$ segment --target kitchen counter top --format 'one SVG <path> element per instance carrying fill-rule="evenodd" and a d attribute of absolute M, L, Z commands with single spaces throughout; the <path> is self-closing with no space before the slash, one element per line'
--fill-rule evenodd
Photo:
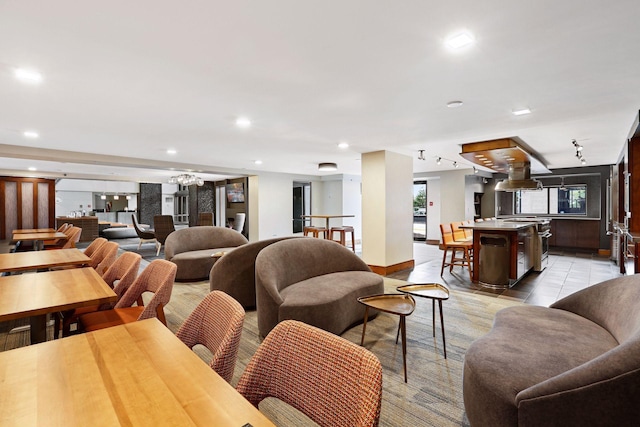
<path fill-rule="evenodd" d="M 538 224 L 534 221 L 514 221 L 493 220 L 489 221 L 477 222 L 475 223 L 462 225 L 461 228 L 469 228 L 474 230 L 485 231 L 516 231 L 530 227 L 534 227 Z"/>

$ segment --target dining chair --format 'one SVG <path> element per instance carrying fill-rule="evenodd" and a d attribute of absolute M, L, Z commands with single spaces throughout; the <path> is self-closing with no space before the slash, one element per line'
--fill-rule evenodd
<path fill-rule="evenodd" d="M 134 281 L 137 277 L 142 257 L 141 255 L 133 252 L 125 252 L 117 258 L 109 268 L 102 275 L 102 279 L 113 289 L 117 296 L 116 302 L 89 306 L 59 313 L 54 317 L 54 331 L 62 330 L 62 337 L 70 336 L 71 325 L 77 323 L 80 316 L 100 310 L 107 310 L 112 309 L 128 288 Z M 58 339 L 58 333 L 54 333 L 54 337 Z"/>
<path fill-rule="evenodd" d="M 119 244 L 116 242 L 106 242 L 102 247 L 97 250 L 91 258 L 91 263 L 90 261 L 89 266 L 95 269 L 98 274 L 103 275 L 112 264 L 116 261 Z"/>
<path fill-rule="evenodd" d="M 108 241 L 107 239 L 102 237 L 97 237 L 99 238 L 96 238 L 85 248 L 84 253 L 86 256 L 91 257 L 94 252 L 101 246 Z"/>
<path fill-rule="evenodd" d="M 63 249 L 75 248 L 76 244 L 79 240 L 82 232 L 82 228 L 73 226 L 71 226 L 64 232 L 67 236 L 67 239 L 58 241 L 48 246 L 46 241 L 44 247 L 46 250 Z"/>
<path fill-rule="evenodd" d="M 198 215 L 198 225 L 201 226 L 213 226 L 213 213 L 211 212 L 200 212 Z"/>
<path fill-rule="evenodd" d="M 128 288 L 113 309 L 94 312 L 80 316 L 79 323 L 82 331 L 92 331 L 154 317 L 158 318 L 166 326 L 166 320 L 163 307 L 167 305 L 170 299 L 177 267 L 169 261 L 157 259 L 149 264 Z M 150 292 L 154 294 L 147 305 L 134 305 L 145 292 Z"/>
<path fill-rule="evenodd" d="M 153 230 L 143 230 L 139 223 L 135 214 L 132 214 L 132 223 L 137 235 L 140 239 L 139 241 L 138 250 L 140 250 L 142 243 L 149 243 L 153 242 L 157 246 L 159 251 L 159 244 L 156 238 L 155 234 Z"/>
<path fill-rule="evenodd" d="M 174 223 L 172 215 L 155 215 L 154 218 L 154 233 L 158 243 L 157 248 L 157 252 L 156 256 L 159 256 L 161 248 L 164 244 L 168 235 L 172 233 L 175 229 Z"/>
<path fill-rule="evenodd" d="M 244 213 L 237 213 L 236 212 L 234 221 L 233 226 L 232 228 L 240 233 L 242 233 L 243 232 L 246 219 L 246 214 Z"/>
<path fill-rule="evenodd" d="M 301 322 L 292 320 L 283 320 L 269 333 L 249 362 L 238 383 L 236 389 L 256 407 L 267 397 L 274 397 L 296 408 L 322 427 L 363 426 L 377 426 L 380 414 L 382 391 L 382 368 L 379 360 L 372 352 L 341 337 Z"/>
<path fill-rule="evenodd" d="M 176 336 L 190 348 L 198 344 L 204 345 L 213 355 L 210 365 L 218 374 L 228 382 L 232 379 L 236 363 L 242 329 L 245 315 L 245 311 L 238 301 L 221 291 L 213 291 L 208 294 L 188 317 L 179 329 Z"/>

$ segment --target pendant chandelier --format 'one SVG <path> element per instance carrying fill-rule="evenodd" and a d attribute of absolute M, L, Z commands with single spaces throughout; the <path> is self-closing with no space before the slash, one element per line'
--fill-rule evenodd
<path fill-rule="evenodd" d="M 191 174 L 180 174 L 182 175 L 173 176 L 169 178 L 168 183 L 173 184 L 179 184 L 185 186 L 187 186 L 195 184 L 199 186 L 203 186 L 205 181 L 201 178 Z"/>

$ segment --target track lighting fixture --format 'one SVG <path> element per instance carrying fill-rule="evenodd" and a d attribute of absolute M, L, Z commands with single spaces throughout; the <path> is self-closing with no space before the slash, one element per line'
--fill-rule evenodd
<path fill-rule="evenodd" d="M 580 161 L 582 165 L 586 165 L 586 160 L 584 159 L 582 151 L 583 151 L 583 146 L 577 143 L 578 142 L 574 139 L 573 138 L 572 143 L 576 151 L 576 156 Z"/>

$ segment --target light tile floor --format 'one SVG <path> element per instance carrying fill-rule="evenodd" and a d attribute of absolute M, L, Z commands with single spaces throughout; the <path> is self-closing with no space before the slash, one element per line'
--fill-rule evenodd
<path fill-rule="evenodd" d="M 610 259 L 593 254 L 550 250 L 548 266 L 540 273 L 531 271 L 521 280 L 509 289 L 491 289 L 471 282 L 468 271 L 456 266 L 451 274 L 446 268 L 441 278 L 440 274 L 443 252 L 437 245 L 429 245 L 422 242 L 415 242 L 414 247 L 415 268 L 404 270 L 392 274 L 387 277 L 418 283 L 436 282 L 445 284 L 451 289 L 476 293 L 519 301 L 529 304 L 547 306 L 559 299 L 586 287 L 599 282 L 620 276 L 619 267 Z"/>

